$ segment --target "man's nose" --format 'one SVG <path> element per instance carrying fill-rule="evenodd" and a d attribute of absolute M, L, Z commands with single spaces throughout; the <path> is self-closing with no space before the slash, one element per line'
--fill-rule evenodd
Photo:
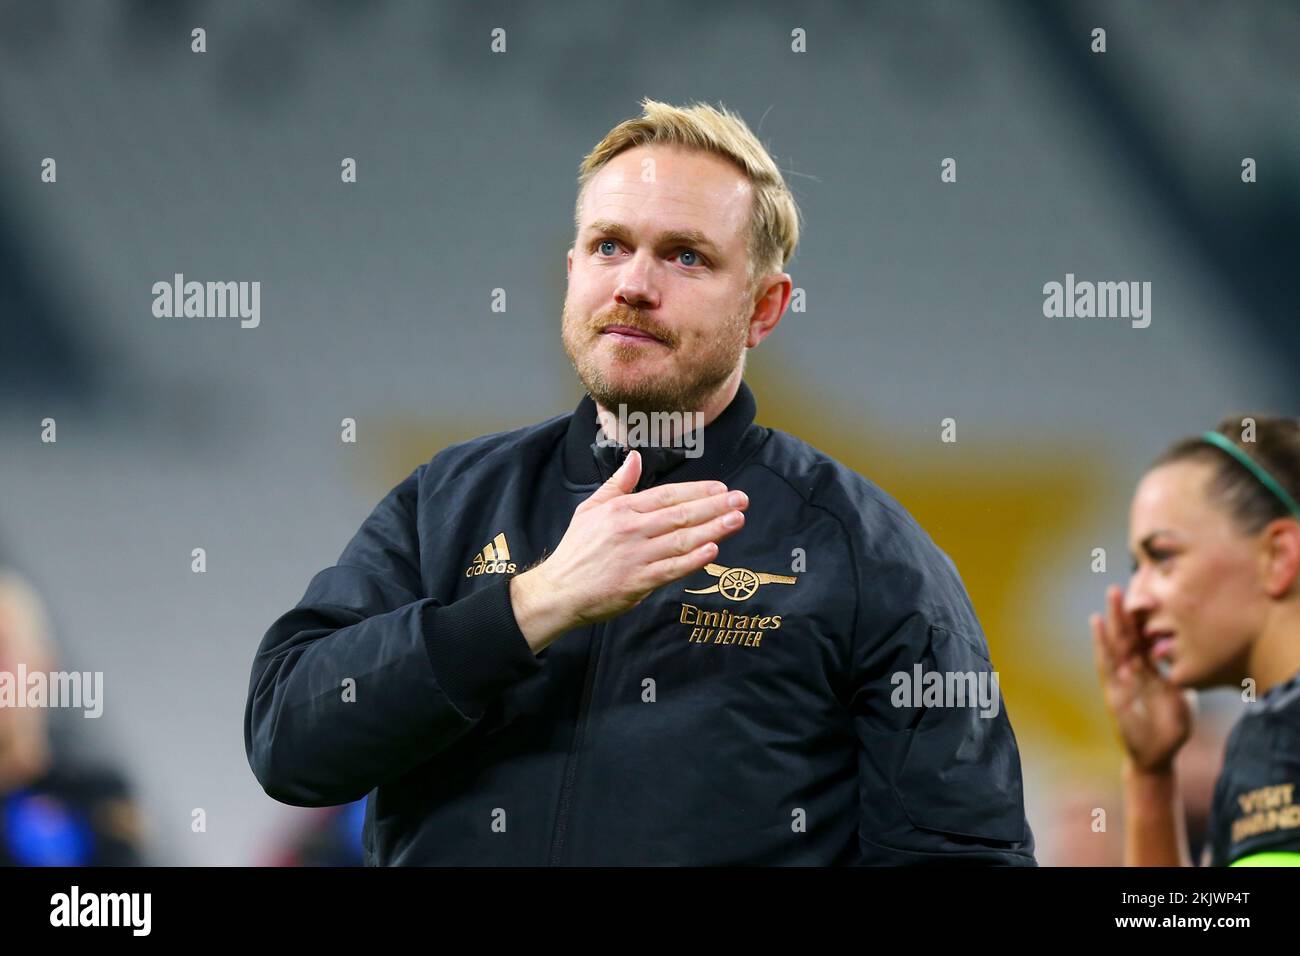
<path fill-rule="evenodd" d="M 657 308 L 660 303 L 657 274 L 658 262 L 651 253 L 641 250 L 629 258 L 620 271 L 619 280 L 615 290 L 615 297 L 618 302 L 631 307 L 642 308 Z"/>

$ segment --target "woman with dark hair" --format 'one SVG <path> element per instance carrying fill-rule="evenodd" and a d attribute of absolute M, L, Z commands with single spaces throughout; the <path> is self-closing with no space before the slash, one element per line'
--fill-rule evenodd
<path fill-rule="evenodd" d="M 1095 658 L 1106 701 L 1124 750 L 1125 863 L 1136 866 L 1191 865 L 1173 759 L 1192 731 L 1194 689 L 1232 687 L 1241 690 L 1249 708 L 1230 734 L 1214 797 L 1204 861 L 1214 865 L 1300 865 L 1300 419 L 1257 417 L 1225 420 L 1213 431 L 1175 443 L 1153 463 L 1139 484 L 1130 507 L 1129 540 L 1135 566 L 1127 590 L 1108 587 L 1106 613 L 1090 615 Z"/>

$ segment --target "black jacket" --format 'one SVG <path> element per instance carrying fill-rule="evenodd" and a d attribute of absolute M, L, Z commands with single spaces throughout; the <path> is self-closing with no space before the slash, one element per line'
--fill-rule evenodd
<path fill-rule="evenodd" d="M 370 794 L 363 834 L 367 863 L 420 865 L 853 864 L 971 861 L 1033 865 L 1033 838 L 1024 813 L 1018 748 L 999 692 L 996 708 L 895 706 L 901 673 L 992 673 L 986 641 L 955 567 L 900 505 L 870 482 L 789 434 L 754 424 L 754 396 L 743 382 L 733 403 L 703 432 L 702 456 L 674 461 L 648 455 L 640 486 L 711 478 L 746 491 L 750 500 L 743 529 L 721 543 L 717 564 L 656 591 L 629 614 L 565 634 L 534 657 L 513 617 L 507 583 L 558 545 L 576 507 L 596 489 L 622 456 L 596 446 L 595 404 L 586 396 L 572 415 L 450 446 L 413 472 L 378 504 L 334 565 L 313 577 L 301 602 L 269 627 L 254 660 L 245 717 L 246 748 L 254 774 L 271 797 L 301 807 L 342 804 Z"/>
<path fill-rule="evenodd" d="M 1210 866 L 1227 866 L 1245 858 L 1263 853 L 1300 853 L 1300 672 L 1250 703 L 1226 741 L 1224 764 L 1214 790 L 1206 851 Z"/>

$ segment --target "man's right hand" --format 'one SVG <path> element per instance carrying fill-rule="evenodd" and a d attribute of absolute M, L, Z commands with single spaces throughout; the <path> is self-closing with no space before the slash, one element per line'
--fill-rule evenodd
<path fill-rule="evenodd" d="M 718 543 L 743 527 L 747 496 L 716 480 L 666 484 L 633 494 L 641 473 L 641 456 L 633 450 L 616 473 L 577 508 L 561 541 L 546 561 L 510 580 L 511 600 L 517 622 L 535 655 L 564 632 L 618 616 L 632 609 L 658 588 L 701 569 L 718 555 Z"/>

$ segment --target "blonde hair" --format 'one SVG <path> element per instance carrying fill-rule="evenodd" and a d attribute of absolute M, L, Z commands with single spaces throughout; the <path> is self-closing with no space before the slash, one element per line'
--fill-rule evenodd
<path fill-rule="evenodd" d="M 26 577 L 8 567 L 0 567 L 0 631 L 0 640 L 9 639 L 8 653 L 22 660 L 29 668 L 38 667 L 38 661 L 52 661 L 56 654 L 51 635 L 50 621 L 45 603 L 35 588 Z"/>
<path fill-rule="evenodd" d="M 746 237 L 749 256 L 749 283 L 751 288 L 759 277 L 782 271 L 794 254 L 800 235 L 800 211 L 774 160 L 743 120 L 723 106 L 720 110 L 702 102 L 683 108 L 646 98 L 641 101 L 644 115 L 619 123 L 584 158 L 579 169 L 577 201 L 575 207 L 575 230 L 581 227 L 581 208 L 586 187 L 604 165 L 625 150 L 649 144 L 669 144 L 711 153 L 734 163 L 746 176 L 753 188 L 753 203 Z"/>

